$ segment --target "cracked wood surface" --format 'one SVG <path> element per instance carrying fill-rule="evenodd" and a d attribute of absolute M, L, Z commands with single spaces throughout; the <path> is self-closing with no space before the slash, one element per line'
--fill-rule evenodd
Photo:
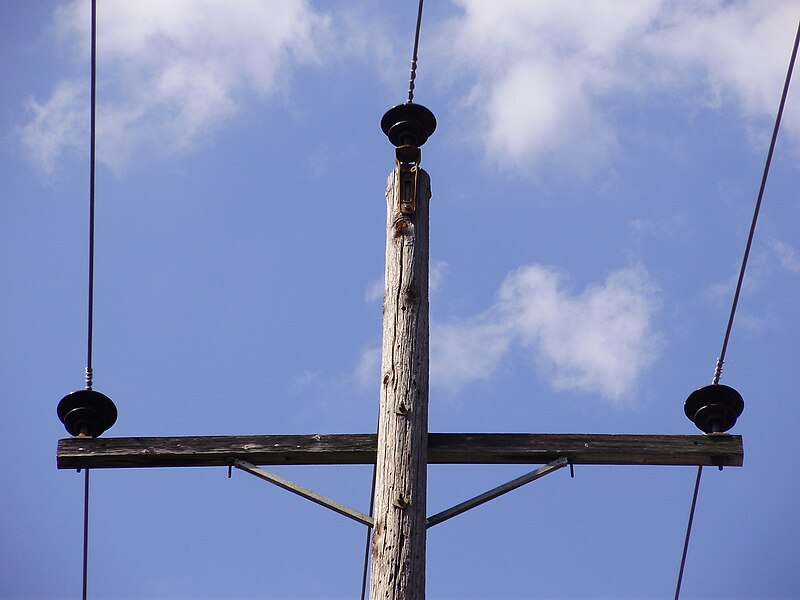
<path fill-rule="evenodd" d="M 743 466 L 743 443 L 740 435 L 553 434 L 521 433 L 428 433 L 428 464 L 544 464 L 565 455 L 573 464 L 598 465 Z M 377 443 L 376 434 L 310 434 L 300 435 L 204 436 L 100 438 L 68 438 L 58 441 L 57 465 L 60 469 L 213 466 L 226 466 L 238 459 L 260 465 L 375 464 Z"/>
<path fill-rule="evenodd" d="M 383 336 L 378 435 L 377 443 L 374 524 L 371 552 L 370 600 L 422 600 L 425 595 L 426 494 L 429 351 L 428 276 L 430 178 L 420 169 L 415 212 L 408 214 L 401 213 L 399 190 L 399 175 L 397 167 L 389 176 L 386 189 L 387 217 L 385 288 L 383 310 Z"/>

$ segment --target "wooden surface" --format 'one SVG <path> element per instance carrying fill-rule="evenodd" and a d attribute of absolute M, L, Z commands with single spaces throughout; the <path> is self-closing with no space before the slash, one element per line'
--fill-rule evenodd
<path fill-rule="evenodd" d="M 378 434 L 375 477 L 374 520 L 370 560 L 370 600 L 423 600 L 425 595 L 426 505 L 428 409 L 429 335 L 428 269 L 430 180 L 426 172 L 420 171 L 414 212 L 403 214 L 401 204 L 398 166 L 389 176 L 386 191 L 387 213 L 385 287 L 383 307 L 383 333 Z"/>
<path fill-rule="evenodd" d="M 497 433 L 429 433 L 428 438 L 428 464 L 545 464 L 565 455 L 573 464 L 639 465 L 706 465 L 743 466 L 743 445 L 741 435 L 651 435 Z M 377 442 L 375 434 L 325 434 L 313 435 L 205 436 L 199 437 L 68 438 L 58 441 L 57 464 L 60 469 L 81 468 L 169 467 L 186 466 L 227 466 L 237 459 L 260 465 L 375 464 Z"/>

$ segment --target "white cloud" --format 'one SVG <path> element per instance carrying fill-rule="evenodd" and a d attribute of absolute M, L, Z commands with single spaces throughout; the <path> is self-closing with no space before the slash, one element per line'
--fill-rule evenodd
<path fill-rule="evenodd" d="M 487 117 L 490 124 L 488 131 L 488 150 L 491 155 L 501 157 L 521 166 L 531 161 L 537 162 L 554 149 L 568 146 L 571 151 L 560 158 L 575 163 L 585 160 L 603 160 L 608 149 L 615 144 L 615 138 L 603 115 L 592 107 L 581 88 L 580 79 L 533 62 L 515 64 L 493 88 L 486 104 Z M 569 112 L 563 110 L 566 105 L 572 108 Z"/>
<path fill-rule="evenodd" d="M 444 279 L 447 266 L 447 262 L 442 260 L 434 260 L 430 262 L 429 271 L 429 286 L 430 294 L 433 295 L 439 290 Z"/>
<path fill-rule="evenodd" d="M 431 379 L 434 384 L 453 390 L 490 376 L 514 344 L 530 350 L 532 361 L 555 389 L 581 391 L 602 396 L 614 402 L 622 402 L 634 392 L 639 377 L 655 358 L 659 349 L 658 337 L 653 330 L 652 320 L 658 307 L 657 293 L 646 272 L 640 267 L 623 269 L 610 274 L 603 283 L 590 286 L 581 294 L 571 294 L 562 275 L 540 265 L 529 265 L 508 276 L 501 286 L 494 304 L 485 312 L 469 320 L 434 327 L 431 336 Z"/>
<path fill-rule="evenodd" d="M 768 281 L 775 276 L 776 270 L 780 269 L 795 274 L 800 273 L 800 256 L 795 248 L 786 242 L 773 238 L 763 244 L 755 243 L 749 255 L 741 292 L 744 295 L 754 294 L 763 289 Z M 741 259 L 730 266 L 730 274 L 726 280 L 713 283 L 704 291 L 706 297 L 722 306 L 730 303 L 734 295 L 741 268 Z"/>
<path fill-rule="evenodd" d="M 503 319 L 493 315 L 484 314 L 466 321 L 432 326 L 430 345 L 430 367 L 431 385 L 438 386 L 452 390 L 457 390 L 474 382 L 489 379 L 493 374 L 500 361 L 510 347 L 512 335 Z"/>
<path fill-rule="evenodd" d="M 372 302 L 380 300 L 383 300 L 384 294 L 384 277 L 379 278 L 370 283 L 365 291 L 364 296 L 365 302 Z"/>
<path fill-rule="evenodd" d="M 353 373 L 353 378 L 358 388 L 364 390 L 373 387 L 377 389 L 380 380 L 381 350 L 381 346 L 371 346 L 363 349 L 358 363 Z"/>
<path fill-rule="evenodd" d="M 87 99 L 88 95 L 75 82 L 63 81 L 56 86 L 49 100 L 42 104 L 30 98 L 26 103 L 26 110 L 31 119 L 16 131 L 20 141 L 34 165 L 48 175 L 53 173 L 61 156 L 68 151 L 88 152 L 88 144 L 84 134 L 89 113 Z"/>
<path fill-rule="evenodd" d="M 769 327 L 769 320 L 766 318 L 748 314 L 736 314 L 736 327 L 740 328 L 749 333 L 754 334 L 761 334 Z"/>
<path fill-rule="evenodd" d="M 656 0 L 623 3 L 605 0 L 533 2 L 518 0 L 490 3 L 480 0 L 458 0 L 462 13 L 444 25 L 434 38 L 441 41 L 432 53 L 444 80 L 454 83 L 467 82 L 469 90 L 462 103 L 485 142 L 486 153 L 499 163 L 529 169 L 549 160 L 572 163 L 573 168 L 601 164 L 618 143 L 614 133 L 624 125 L 609 107 L 608 99 L 669 94 L 692 108 L 699 103 L 707 107 L 734 106 L 745 120 L 775 115 L 797 19 L 796 3 L 791 0 L 749 0 L 735 3 L 718 1 L 681 3 Z M 789 104 L 783 119 L 789 133 L 800 137 L 800 103 Z"/>
<path fill-rule="evenodd" d="M 320 50 L 330 35 L 329 19 L 313 10 L 305 1 L 273 3 L 256 0 L 221 1 L 217 0 L 139 0 L 135 2 L 101 2 L 98 13 L 98 94 L 103 100 L 97 114 L 97 159 L 118 170 L 135 151 L 186 152 L 238 111 L 247 95 L 265 97 L 283 92 L 292 69 L 301 65 L 318 64 L 323 59 Z M 64 150 L 83 142 L 86 135 L 86 100 L 89 85 L 86 79 L 59 81 L 50 99 L 44 102 L 29 101 L 33 118 L 21 129 L 22 139 L 33 160 L 46 171 L 52 171 Z M 86 0 L 76 0 L 56 10 L 56 30 L 88 65 L 89 5 Z M 56 133 L 48 130 L 51 123 L 61 124 Z M 87 88 L 82 98 L 77 90 Z"/>
<path fill-rule="evenodd" d="M 529 170 L 548 160 L 578 168 L 600 168 L 615 151 L 627 117 L 609 108 L 611 98 L 637 97 L 642 101 L 666 93 L 689 107 L 734 106 L 746 120 L 774 115 L 796 20 L 794 0 L 679 2 L 648 0 L 622 3 L 609 0 L 505 1 L 458 0 L 462 13 L 428 34 L 427 52 L 436 80 L 467 84 L 468 90 L 455 104 L 470 113 L 461 117 L 476 125 L 469 129 L 482 136 L 487 155 L 499 163 Z M 135 152 L 184 152 L 198 144 L 239 111 L 248 96 L 270 97 L 287 92 L 291 71 L 303 65 L 318 65 L 332 56 L 323 49 L 336 45 L 338 53 L 370 60 L 382 74 L 406 71 L 407 65 L 391 47 L 384 17 L 356 2 L 331 9 L 337 24 L 303 0 L 276 3 L 259 0 L 141 0 L 101 3 L 99 13 L 99 92 L 104 100 L 98 112 L 98 159 L 119 170 Z M 85 69 L 88 59 L 88 0 L 73 0 L 56 10 L 55 28 L 80 58 L 81 78 L 58 81 L 49 98 L 29 100 L 31 119 L 20 129 L 22 143 L 36 164 L 51 173 L 66 151 L 85 144 L 85 104 L 67 90 L 87 88 Z M 783 121 L 787 134 L 800 138 L 800 103 L 788 102 Z"/>
<path fill-rule="evenodd" d="M 779 240 L 774 239 L 770 241 L 770 246 L 777 257 L 782 268 L 793 273 L 800 273 L 800 257 L 794 247 L 786 243 Z"/>
<path fill-rule="evenodd" d="M 676 78 L 697 75 L 689 69 L 697 69 L 700 73 L 703 83 L 715 98 L 727 95 L 733 96 L 746 116 L 775 115 L 797 22 L 797 6 L 795 2 L 783 0 L 749 0 L 744 2 L 666 3 L 660 12 L 657 24 L 645 42 L 646 50 L 669 64 L 669 72 Z M 800 114 L 796 113 L 786 124 L 798 132 Z"/>
<path fill-rule="evenodd" d="M 299 392 L 303 392 L 318 386 L 322 380 L 322 372 L 318 370 L 306 370 L 294 376 L 292 383 L 293 389 Z"/>

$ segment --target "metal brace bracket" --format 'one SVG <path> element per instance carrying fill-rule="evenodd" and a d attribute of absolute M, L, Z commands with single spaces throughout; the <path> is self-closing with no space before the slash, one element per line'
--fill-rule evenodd
<path fill-rule="evenodd" d="M 329 498 L 319 494 L 292 481 L 242 460 L 237 460 L 233 463 L 236 468 L 242 470 L 300 496 L 371 528 L 374 526 L 374 519 L 369 516 Z"/>
<path fill-rule="evenodd" d="M 421 152 L 419 148 L 411 145 L 405 145 L 396 148 L 395 153 L 395 160 L 398 168 L 400 200 L 400 211 L 404 214 L 413 214 L 416 209 L 416 202 L 418 191 L 418 182 L 419 164 L 421 160 Z"/>
<path fill-rule="evenodd" d="M 454 506 L 453 507 L 429 517 L 426 522 L 426 527 L 429 528 L 487 502 L 568 465 L 569 463 L 568 458 L 562 457 L 537 469 L 479 495 Z"/>

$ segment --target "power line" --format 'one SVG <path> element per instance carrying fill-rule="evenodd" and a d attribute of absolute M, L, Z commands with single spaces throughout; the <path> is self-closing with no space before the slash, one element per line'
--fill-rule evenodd
<path fill-rule="evenodd" d="M 92 0 L 91 9 L 91 73 L 90 96 L 90 179 L 89 202 L 89 241 L 88 264 L 88 303 L 87 336 L 87 360 L 85 376 L 87 390 L 92 390 L 93 378 L 92 361 L 94 280 L 95 210 L 95 177 L 96 99 L 96 0 Z"/>
<path fill-rule="evenodd" d="M 678 600 L 679 598 L 682 581 L 691 533 L 696 506 L 699 488 L 703 468 L 701 464 L 698 469 L 693 493 L 686 534 L 682 554 L 674 599 Z"/>
<path fill-rule="evenodd" d="M 781 97 L 769 148 L 763 172 L 759 191 L 738 278 L 720 355 L 717 360 L 712 383 L 717 385 L 720 379 L 723 365 L 739 299 L 756 226 L 760 210 L 781 121 L 800 41 L 800 22 L 798 27 Z"/>
<path fill-rule="evenodd" d="M 775 122 L 762 176 L 759 190 L 750 227 L 729 316 L 720 353 L 716 363 L 711 387 L 718 386 L 736 312 L 759 215 L 782 117 L 800 42 L 800 21 L 796 33 Z M 703 467 L 699 465 L 695 483 L 675 592 L 675 600 L 679 599 L 694 517 Z M 720 386 L 717 390 L 726 386 Z"/>
<path fill-rule="evenodd" d="M 88 539 L 89 517 L 89 469 L 85 468 L 84 495 L 83 531 L 83 552 L 82 599 L 87 600 L 88 580 Z"/>
<path fill-rule="evenodd" d="M 85 388 L 92 391 L 93 379 L 92 361 L 94 278 L 95 180 L 96 98 L 96 0 L 92 0 L 91 7 L 91 30 L 90 105 L 90 179 L 89 202 L 89 240 L 88 263 L 88 307 L 87 330 L 87 361 L 85 373 Z M 85 472 L 84 500 L 83 547 L 82 599 L 87 600 L 88 588 L 88 535 L 89 513 L 89 468 Z"/>
<path fill-rule="evenodd" d="M 366 534 L 364 557 L 361 588 L 361 600 L 365 600 L 367 585 L 367 580 L 369 565 L 369 553 L 372 534 L 372 528 L 368 527 Z M 376 465 L 373 465 L 370 503 L 368 516 L 373 517 L 374 509 L 375 491 L 377 470 Z"/>
<path fill-rule="evenodd" d="M 415 36 L 412 56 L 408 97 L 407 102 L 412 104 L 413 100 L 418 56 L 418 49 L 423 7 L 423 0 L 419 0 Z"/>

